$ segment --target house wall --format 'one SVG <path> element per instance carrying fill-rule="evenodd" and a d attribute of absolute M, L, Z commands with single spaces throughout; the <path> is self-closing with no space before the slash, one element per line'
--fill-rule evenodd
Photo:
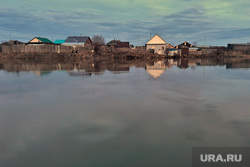
<path fill-rule="evenodd" d="M 86 44 L 84 43 L 77 43 L 69 42 L 65 42 L 61 45 L 74 46 L 84 46 Z"/>
<path fill-rule="evenodd" d="M 163 54 L 165 54 L 166 46 L 167 45 L 156 45 L 154 44 L 150 45 L 152 44 L 147 44 L 146 47 L 147 50 L 152 49 L 154 49 L 154 53 Z"/>
<path fill-rule="evenodd" d="M 29 42 L 31 43 L 35 43 L 42 42 L 36 38 L 33 39 Z"/>
<path fill-rule="evenodd" d="M 89 39 L 84 43 L 91 44 L 92 43 L 90 39 Z"/>

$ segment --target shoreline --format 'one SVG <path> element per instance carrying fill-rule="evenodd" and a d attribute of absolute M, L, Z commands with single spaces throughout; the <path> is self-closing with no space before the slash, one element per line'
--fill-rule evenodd
<path fill-rule="evenodd" d="M 250 54 L 248 54 L 248 51 L 240 50 L 226 50 L 225 48 L 221 49 L 220 47 L 207 48 L 195 51 L 191 51 L 191 49 L 183 55 L 182 50 L 175 50 L 179 52 L 171 55 L 166 54 L 162 55 L 161 54 L 153 53 L 144 49 L 132 48 L 117 48 L 105 46 L 99 46 L 97 47 L 92 45 L 80 46 L 76 47 L 72 46 L 67 46 L 50 44 L 44 45 L 38 45 L 21 44 L 17 45 L 0 45 L 0 59 L 57 59 L 62 60 L 60 59 L 70 60 L 75 59 L 79 60 L 90 59 L 114 59 L 131 60 L 142 59 L 165 58 L 169 59 L 178 58 L 221 58 L 226 57 L 231 58 L 237 57 L 250 58 Z"/>

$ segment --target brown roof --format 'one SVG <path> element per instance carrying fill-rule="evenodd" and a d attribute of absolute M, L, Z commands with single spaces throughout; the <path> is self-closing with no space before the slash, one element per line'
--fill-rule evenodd
<path fill-rule="evenodd" d="M 117 42 L 116 46 L 119 47 L 129 47 L 129 42 Z"/>

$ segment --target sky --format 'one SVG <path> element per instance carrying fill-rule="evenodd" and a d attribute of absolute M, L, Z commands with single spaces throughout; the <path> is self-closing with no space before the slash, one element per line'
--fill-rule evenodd
<path fill-rule="evenodd" d="M 118 39 L 122 41 L 128 41 L 135 46 L 139 45 L 143 45 L 152 37 L 156 34 L 160 35 L 166 42 L 175 45 L 179 44 L 185 41 L 192 43 L 196 41 L 197 45 L 214 45 L 225 46 L 229 43 L 243 43 L 250 42 L 250 0 L 205 0 L 121 0 L 58 0 L 0 0 L 0 42 L 10 40 L 18 40 L 27 42 L 36 36 L 44 37 L 54 41 L 57 39 L 65 39 L 69 36 L 75 35 L 76 36 L 81 35 L 85 36 L 102 35 L 107 43 L 114 39 Z"/>

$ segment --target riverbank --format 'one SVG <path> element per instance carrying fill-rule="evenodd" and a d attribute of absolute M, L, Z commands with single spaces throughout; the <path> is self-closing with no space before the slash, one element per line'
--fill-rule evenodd
<path fill-rule="evenodd" d="M 88 46 L 80 46 L 76 47 L 72 46 L 54 45 L 32 45 L 23 44 L 19 45 L 1 46 L 0 53 L 0 59 L 111 59 L 109 58 L 126 60 L 135 59 L 153 58 L 165 57 L 158 54 L 147 52 L 146 50 L 126 48 L 116 48 L 104 46 L 100 46 L 96 47 L 90 45 Z"/>
<path fill-rule="evenodd" d="M 176 54 L 171 54 L 161 55 L 144 50 L 146 49 L 132 48 L 119 48 L 104 46 L 95 46 L 91 45 L 81 46 L 69 46 L 50 44 L 43 44 L 45 45 L 37 44 L 20 44 L 18 45 L 0 45 L 0 59 L 46 59 L 46 60 L 50 59 L 61 60 L 61 59 L 70 60 L 93 59 L 97 59 L 101 60 L 106 59 L 112 59 L 131 60 L 142 59 L 167 58 L 179 58 L 183 57 L 194 58 L 210 58 L 237 57 L 250 58 L 249 52 L 238 50 L 228 50 L 224 47 L 216 47 L 204 48 L 196 50 L 190 49 L 184 55 L 182 49 L 176 50 Z"/>

